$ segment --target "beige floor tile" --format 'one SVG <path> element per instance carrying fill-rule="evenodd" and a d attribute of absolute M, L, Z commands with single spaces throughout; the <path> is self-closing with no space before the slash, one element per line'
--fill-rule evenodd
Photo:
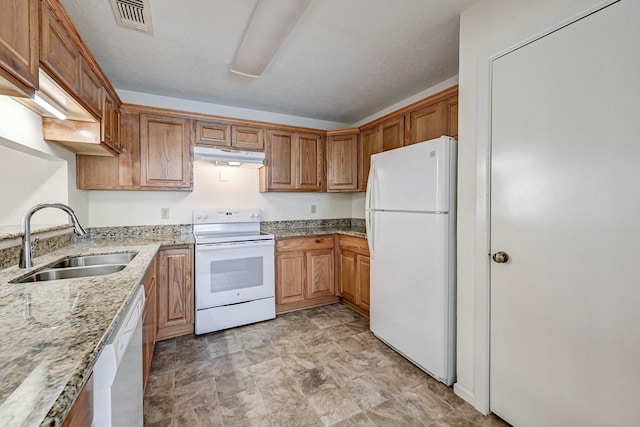
<path fill-rule="evenodd" d="M 242 346 L 240 342 L 233 336 L 225 336 L 221 335 L 216 338 L 208 338 L 208 351 L 212 358 L 224 356 L 242 351 Z"/>
<path fill-rule="evenodd" d="M 376 427 L 376 425 L 368 418 L 366 414 L 361 413 L 333 425 L 332 427 Z"/>
<path fill-rule="evenodd" d="M 399 426 L 406 427 L 423 427 L 425 424 L 413 416 L 407 409 L 407 408 L 395 399 L 390 399 L 370 409 L 366 412 L 367 416 L 374 422 L 376 426 L 385 427 Z"/>
<path fill-rule="evenodd" d="M 206 406 L 217 405 L 218 401 L 216 390 L 215 381 L 211 378 L 191 383 L 175 388 L 174 393 L 174 400 L 173 413 L 174 417 L 184 412 L 185 409 Z"/>
<path fill-rule="evenodd" d="M 246 390 L 236 394 L 219 402 L 224 425 L 225 424 L 248 420 L 254 418 L 258 418 L 270 415 L 258 389 Z"/>
<path fill-rule="evenodd" d="M 478 425 L 465 418 L 457 412 L 453 412 L 440 419 L 429 425 L 429 427 L 475 427 Z"/>
<path fill-rule="evenodd" d="M 365 411 L 386 401 L 393 397 L 393 396 L 386 383 L 380 381 L 375 378 L 364 375 L 362 377 L 356 378 L 346 383 L 342 388 L 345 394 L 354 400 L 363 411 Z"/>
<path fill-rule="evenodd" d="M 315 411 L 306 400 L 295 400 L 289 405 L 277 408 L 271 411 L 271 417 L 274 427 L 323 427 L 324 425 Z"/>
<path fill-rule="evenodd" d="M 177 367 L 175 371 L 175 387 L 180 387 L 198 382 L 207 379 L 212 379 L 214 376 L 214 372 L 211 365 L 210 359 L 206 359 L 201 361 L 197 361 L 190 364 Z"/>
<path fill-rule="evenodd" d="M 342 389 L 337 388 L 333 388 L 312 394 L 308 399 L 312 406 L 320 417 L 321 421 L 327 426 L 334 424 L 349 418 L 361 412 L 357 404 L 343 393 Z"/>
<path fill-rule="evenodd" d="M 220 407 L 216 404 L 193 407 L 186 407 L 174 414 L 173 423 L 175 427 L 219 427 L 223 426 L 223 422 Z"/>
<path fill-rule="evenodd" d="M 404 405 L 413 416 L 426 424 L 442 418 L 453 411 L 454 408 L 434 394 L 425 386 L 421 386 L 410 391 L 406 391 L 395 397 L 399 402 Z"/>
<path fill-rule="evenodd" d="M 246 368 L 249 364 L 243 352 L 239 352 L 224 356 L 217 357 L 210 360 L 210 365 L 215 375 L 224 375 L 239 369 Z"/>
<path fill-rule="evenodd" d="M 244 354 L 246 358 L 249 365 L 251 365 L 262 362 L 277 358 L 280 354 L 279 349 L 271 343 L 264 345 L 255 347 L 244 350 Z"/>
<path fill-rule="evenodd" d="M 368 329 L 368 320 L 340 303 L 281 315 L 273 320 L 200 336 L 190 335 L 157 343 L 144 404 L 145 426 L 159 427 L 196 426 L 266 426 L 270 427 L 343 426 L 459 426 L 510 427 L 496 416 L 485 417 L 453 393 L 452 389 L 428 376 L 375 337 Z"/>
<path fill-rule="evenodd" d="M 317 393 L 322 393 L 328 390 L 338 388 L 338 385 L 330 374 L 329 370 L 323 367 L 314 368 L 294 374 L 294 377 L 302 392 L 307 396 Z"/>

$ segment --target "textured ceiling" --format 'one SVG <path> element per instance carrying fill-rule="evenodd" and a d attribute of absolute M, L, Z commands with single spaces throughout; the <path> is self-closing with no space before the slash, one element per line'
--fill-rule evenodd
<path fill-rule="evenodd" d="M 458 74 L 458 50 L 459 14 L 476 0 L 313 0 L 261 76 L 255 79 L 229 73 L 230 62 L 258 0 L 150 0 L 154 33 L 150 35 L 118 27 L 108 0 L 60 0 L 115 88 L 345 123 L 354 123 L 386 107 Z"/>

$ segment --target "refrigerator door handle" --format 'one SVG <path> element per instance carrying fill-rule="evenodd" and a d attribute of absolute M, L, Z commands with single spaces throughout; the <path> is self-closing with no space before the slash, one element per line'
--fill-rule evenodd
<path fill-rule="evenodd" d="M 375 212 L 371 211 L 366 212 L 367 217 L 367 221 L 365 223 L 366 227 L 367 241 L 371 258 L 375 257 L 374 256 L 375 243 L 374 242 L 375 217 Z"/>
<path fill-rule="evenodd" d="M 375 187 L 375 164 L 372 164 L 369 172 L 368 181 L 365 200 L 365 209 L 370 210 L 373 208 Z"/>

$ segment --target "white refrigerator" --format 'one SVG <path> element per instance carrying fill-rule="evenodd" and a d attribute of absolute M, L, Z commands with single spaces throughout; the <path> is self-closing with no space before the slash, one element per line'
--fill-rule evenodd
<path fill-rule="evenodd" d="M 448 136 L 436 139 L 373 155 L 371 165 L 365 203 L 365 216 L 371 263 L 370 328 L 374 334 L 420 368 L 448 386 L 455 381 L 455 261 L 456 141 Z"/>

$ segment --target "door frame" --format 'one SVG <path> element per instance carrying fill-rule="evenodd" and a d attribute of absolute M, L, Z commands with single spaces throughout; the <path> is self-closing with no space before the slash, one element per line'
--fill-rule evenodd
<path fill-rule="evenodd" d="M 546 21 L 515 37 L 509 39 L 489 49 L 479 56 L 477 76 L 477 124 L 476 183 L 475 251 L 474 339 L 475 344 L 474 365 L 474 393 L 469 393 L 465 390 L 456 389 L 459 395 L 472 402 L 476 409 L 485 414 L 490 413 L 490 288 L 491 212 L 491 115 L 493 72 L 493 62 L 499 58 L 562 28 L 620 0 L 582 0 Z"/>

